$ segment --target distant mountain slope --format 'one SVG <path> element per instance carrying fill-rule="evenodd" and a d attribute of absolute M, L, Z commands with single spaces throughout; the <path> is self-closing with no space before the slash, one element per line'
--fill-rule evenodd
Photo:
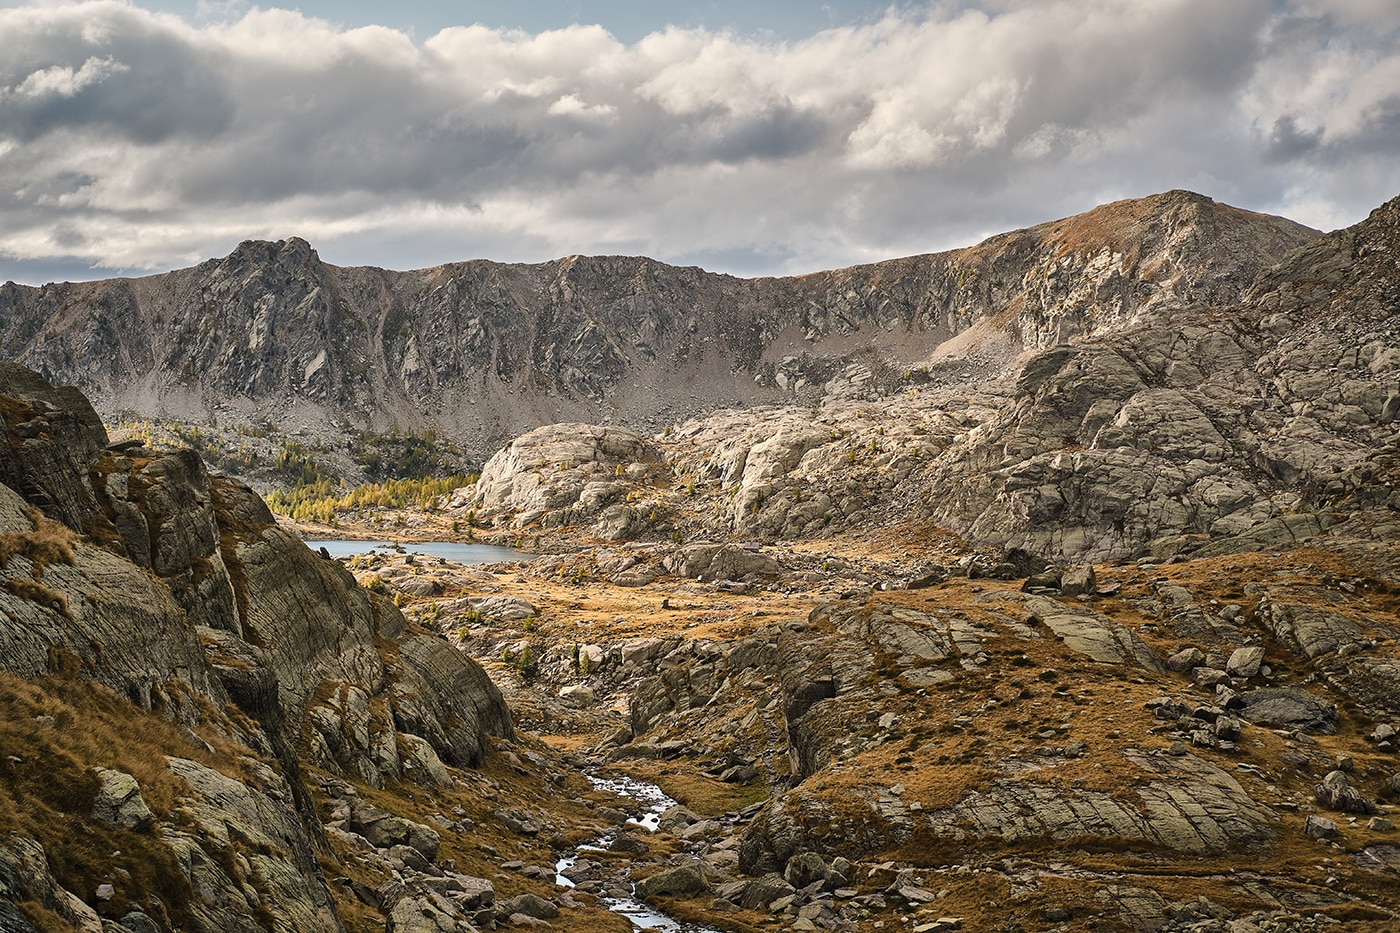
<path fill-rule="evenodd" d="M 882 398 L 828 399 L 818 410 L 801 403 L 714 412 L 671 427 L 640 453 L 597 455 L 577 450 L 596 429 L 559 424 L 529 432 L 486 464 L 481 480 L 459 507 L 521 530 L 587 522 L 601 539 L 697 540 L 716 535 L 760 542 L 822 538 L 856 527 L 883 533 L 910 520 L 927 520 L 979 546 L 1009 548 L 1060 561 L 1159 558 L 1256 550 L 1332 532 L 1385 540 L 1394 536 L 1399 483 L 1396 424 L 1400 417 L 1400 201 L 1399 197 L 1351 228 L 1325 235 L 1260 273 L 1234 304 L 1221 298 L 1244 281 L 1200 264 L 1167 271 L 1160 278 L 1173 284 L 1114 306 L 1100 293 L 1069 312 L 1070 298 L 1055 302 L 1058 338 L 1070 326 L 1084 330 L 1058 344 L 1013 319 L 983 318 L 951 342 L 990 353 L 995 332 L 1008 344 L 1026 347 L 998 378 L 920 380 Z M 1096 219 L 1092 215 L 994 241 L 972 251 L 980 257 L 1015 252 L 1017 238 L 1066 244 Z M 1121 216 L 1143 207 L 1135 201 L 1100 211 L 1120 217 L 1097 231 L 1130 229 Z M 1215 294 L 1211 302 L 1187 304 L 1182 293 Z M 1052 322 L 1020 308 L 1020 318 Z M 1120 296 L 1138 286 L 1124 279 Z"/>
<path fill-rule="evenodd" d="M 1320 235 L 1291 221 L 1231 208 L 1190 192 L 1175 191 L 1100 207 L 1081 215 L 998 236 L 974 247 L 795 277 L 745 280 L 631 257 L 574 257 L 533 265 L 473 261 L 408 272 L 328 266 L 303 239 L 243 243 L 230 256 L 162 275 L 84 283 L 0 287 L 0 353 L 87 393 L 106 417 L 124 411 L 203 422 L 265 419 L 283 427 L 329 425 L 441 431 L 483 454 L 532 426 L 562 420 L 613 421 L 651 428 L 723 406 L 814 400 L 831 388 L 894 380 L 909 366 L 936 359 L 950 377 L 1002 364 L 1017 352 L 1133 323 L 1144 315 L 1196 305 L 1236 304 L 1259 272 Z"/>

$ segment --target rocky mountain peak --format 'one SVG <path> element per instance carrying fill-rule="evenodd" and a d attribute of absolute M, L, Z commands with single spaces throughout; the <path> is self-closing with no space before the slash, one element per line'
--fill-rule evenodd
<path fill-rule="evenodd" d="M 897 389 L 903 373 L 931 366 L 957 379 L 1000 372 L 1021 352 L 1122 328 L 1153 314 L 1169 315 L 1197 304 L 1236 304 L 1259 272 L 1318 234 L 1289 221 L 1230 208 L 1198 195 L 1177 191 L 1098 207 L 1084 214 L 992 238 L 974 247 L 801 276 L 744 280 L 635 257 L 575 257 L 534 265 L 467 262 L 408 272 L 326 266 L 303 239 L 242 243 L 230 256 L 185 270 L 138 280 L 0 290 L 0 351 L 91 395 L 106 417 L 125 409 L 209 424 L 215 418 L 292 420 L 289 427 L 332 424 L 451 433 L 476 453 L 477 463 L 515 434 L 550 422 L 604 420 L 646 430 L 721 407 L 800 402 Z"/>

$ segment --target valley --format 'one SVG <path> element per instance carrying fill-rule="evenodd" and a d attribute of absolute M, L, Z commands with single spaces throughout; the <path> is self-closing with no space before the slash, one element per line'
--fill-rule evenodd
<path fill-rule="evenodd" d="M 1109 931 L 1232 933 L 1394 929 L 1400 909 L 1400 310 L 1400 200 L 1330 235 L 1173 191 L 993 238 L 973 248 L 784 280 L 740 280 L 633 259 L 576 257 L 532 268 L 469 263 L 409 273 L 326 267 L 302 241 L 244 245 L 231 257 L 149 279 L 0 289 L 0 401 L 6 441 L 0 448 L 0 930 L 319 930 L 440 932 L 510 928 L 631 929 L 607 904 L 627 896 L 704 930 Z M 471 565 L 402 549 L 332 558 L 299 540 L 467 541 L 515 549 L 515 558 Z M 643 805 L 608 789 L 625 777 L 673 797 L 654 832 L 627 822 Z"/>

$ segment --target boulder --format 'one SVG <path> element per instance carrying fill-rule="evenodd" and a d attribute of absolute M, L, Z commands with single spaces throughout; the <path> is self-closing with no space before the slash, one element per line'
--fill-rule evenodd
<path fill-rule="evenodd" d="M 748 883 L 740 896 L 739 903 L 747 909 L 767 910 L 770 904 L 784 897 L 789 897 L 796 893 L 796 889 L 781 876 L 775 873 L 770 873 L 755 879 Z"/>
<path fill-rule="evenodd" d="M 1338 828 L 1336 823 L 1329 819 L 1315 815 L 1308 815 L 1305 820 L 1303 830 L 1306 836 L 1319 839 L 1332 839 L 1338 835 Z"/>
<path fill-rule="evenodd" d="M 650 846 L 642 839 L 636 835 L 626 832 L 619 832 L 608 845 L 608 849 L 612 851 L 635 855 L 647 855 L 650 851 Z"/>
<path fill-rule="evenodd" d="M 635 893 L 643 899 L 658 896 L 674 896 L 683 897 L 704 893 L 712 890 L 702 868 L 695 864 L 688 864 L 677 867 L 663 870 L 637 882 L 635 886 Z"/>
<path fill-rule="evenodd" d="M 701 817 L 682 805 L 675 805 L 666 809 L 658 818 L 658 828 L 669 832 L 673 832 L 680 828 L 699 822 Z"/>
<path fill-rule="evenodd" d="M 1206 666 L 1200 666 L 1191 670 L 1192 681 L 1202 688 L 1213 689 L 1218 685 L 1228 684 L 1231 678 L 1226 671 Z"/>
<path fill-rule="evenodd" d="M 1262 646 L 1247 646 L 1236 649 L 1231 655 L 1226 664 L 1226 671 L 1233 677 L 1250 678 L 1258 674 L 1263 662 L 1265 650 Z"/>
<path fill-rule="evenodd" d="M 543 520 L 546 525 L 568 524 L 594 516 L 628 490 L 644 483 L 652 466 L 663 463 L 665 457 L 654 444 L 631 430 L 611 425 L 549 424 L 519 436 L 487 461 L 473 490 L 472 503 L 476 509 L 494 510 L 518 516 L 517 521 Z"/>
<path fill-rule="evenodd" d="M 563 687 L 559 691 L 560 698 L 575 706 L 584 707 L 590 706 L 596 702 L 596 694 L 592 687 L 585 684 L 574 684 Z"/>
<path fill-rule="evenodd" d="M 712 581 L 723 580 L 744 580 L 755 576 L 776 574 L 781 570 L 781 566 L 776 559 L 760 551 L 732 544 L 699 544 L 683 547 L 673 552 L 662 560 L 667 570 L 678 576 Z"/>
<path fill-rule="evenodd" d="M 791 857 L 784 869 L 784 879 L 795 888 L 803 888 L 815 881 L 824 881 L 830 868 L 820 855 L 810 851 L 803 851 Z"/>
<path fill-rule="evenodd" d="M 1256 724 L 1318 732 L 1331 735 L 1336 732 L 1338 720 L 1335 705 L 1299 688 L 1261 688 L 1241 693 L 1245 705 L 1240 712 L 1241 717 Z"/>
<path fill-rule="evenodd" d="M 496 623 L 507 622 L 519 622 L 535 617 L 538 612 L 537 608 L 525 600 L 512 596 L 501 594 L 490 596 L 470 599 L 469 603 L 481 616 L 485 620 Z"/>
<path fill-rule="evenodd" d="M 436 857 L 441 841 L 439 833 L 432 828 L 367 805 L 359 805 L 352 808 L 349 828 L 362 836 L 377 848 L 386 849 L 399 844 L 411 846 L 429 860 Z"/>
<path fill-rule="evenodd" d="M 506 919 L 519 914 L 539 920 L 550 920 L 559 917 L 559 908 L 554 902 L 531 893 L 524 893 L 502 901 L 497 901 L 495 907 L 496 916 L 501 919 Z"/>
<path fill-rule="evenodd" d="M 127 773 L 99 767 L 96 772 L 102 783 L 94 803 L 92 813 L 94 819 L 107 827 L 141 830 L 151 826 L 155 821 L 155 816 L 146 804 L 135 779 Z"/>
<path fill-rule="evenodd" d="M 1327 774 L 1322 782 L 1314 787 L 1314 796 L 1318 803 L 1328 809 L 1342 812 L 1369 815 L 1377 813 L 1378 809 L 1375 803 L 1367 799 L 1351 785 L 1346 772 L 1339 770 Z"/>
<path fill-rule="evenodd" d="M 1063 572 L 1060 578 L 1059 588 L 1065 596 L 1074 596 L 1094 593 L 1097 588 L 1097 578 L 1093 565 L 1077 565 Z"/>
<path fill-rule="evenodd" d="M 1187 673 L 1205 664 L 1206 656 L 1199 648 L 1192 646 L 1179 651 L 1168 658 L 1165 665 L 1172 671 Z"/>
<path fill-rule="evenodd" d="M 443 908 L 449 903 L 434 897 L 410 895 L 399 898 L 389 909 L 385 929 L 386 933 L 459 933 L 458 917 Z"/>

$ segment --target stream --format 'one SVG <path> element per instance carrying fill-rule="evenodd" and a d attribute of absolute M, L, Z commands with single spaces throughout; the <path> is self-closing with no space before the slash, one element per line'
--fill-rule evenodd
<path fill-rule="evenodd" d="M 627 824 L 653 833 L 658 827 L 658 821 L 663 812 L 678 803 L 654 784 L 625 777 L 604 779 L 589 775 L 589 779 L 595 787 L 641 803 L 645 808 L 641 816 L 628 819 Z M 710 928 L 677 921 L 632 897 L 599 892 L 597 902 L 607 909 L 627 917 L 635 930 L 651 930 L 663 933 L 719 933 Z M 555 884 L 564 887 L 574 887 L 574 883 L 562 873 L 576 864 L 580 857 L 591 852 L 606 852 L 614 837 L 610 833 L 589 844 L 579 846 L 574 854 L 560 858 L 555 865 Z"/>

